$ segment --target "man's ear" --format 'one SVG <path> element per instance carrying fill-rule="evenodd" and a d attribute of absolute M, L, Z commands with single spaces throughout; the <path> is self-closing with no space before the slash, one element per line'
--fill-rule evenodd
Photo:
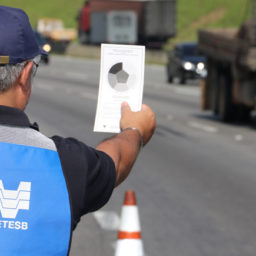
<path fill-rule="evenodd" d="M 26 86 L 30 78 L 32 70 L 33 64 L 33 62 L 31 61 L 27 63 L 21 72 L 21 73 L 18 79 L 18 84 L 22 86 L 23 89 L 26 89 Z"/>

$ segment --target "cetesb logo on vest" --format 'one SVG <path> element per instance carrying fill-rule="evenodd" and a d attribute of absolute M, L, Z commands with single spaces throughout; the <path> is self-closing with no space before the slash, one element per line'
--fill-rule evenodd
<path fill-rule="evenodd" d="M 19 210 L 29 210 L 30 204 L 31 182 L 25 182 L 21 181 L 18 186 L 17 190 L 10 190 L 4 189 L 3 181 L 1 179 L 0 182 L 0 211 L 3 219 L 16 219 L 17 213 L 18 215 Z M 0 229 L 2 228 L 15 229 L 23 229 L 23 230 L 28 228 L 28 223 L 24 222 L 16 221 L 7 221 L 4 220 L 0 221 Z"/>

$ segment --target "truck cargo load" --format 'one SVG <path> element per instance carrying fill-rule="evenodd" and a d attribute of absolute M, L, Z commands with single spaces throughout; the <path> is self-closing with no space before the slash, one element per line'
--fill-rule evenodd
<path fill-rule="evenodd" d="M 101 43 L 105 42 L 112 43 L 116 42 L 123 43 L 133 43 L 152 44 L 157 43 L 161 45 L 168 39 L 176 34 L 176 0 L 109 0 L 91 0 L 86 2 L 85 6 L 79 11 L 78 20 L 78 29 L 79 39 L 81 43 Z M 89 16 L 90 21 L 85 24 L 90 23 L 90 29 L 88 29 L 82 21 L 88 19 L 85 15 Z M 110 22 L 112 14 L 117 17 L 112 19 L 116 23 Z M 130 12 L 130 18 L 127 18 L 126 12 Z"/>
<path fill-rule="evenodd" d="M 73 40 L 77 37 L 77 31 L 74 29 L 68 28 L 64 28 L 64 25 L 62 20 L 61 19 L 49 18 L 43 18 L 38 20 L 37 29 L 37 31 L 43 35 L 46 38 L 51 41 L 69 42 Z"/>
<path fill-rule="evenodd" d="M 256 97 L 256 25 L 256 18 L 252 18 L 247 21 L 238 29 L 213 29 L 199 30 L 198 35 L 198 45 L 199 51 L 207 57 L 207 63 L 208 75 L 202 85 L 202 108 L 206 110 L 208 109 L 213 111 L 213 113 L 219 115 L 221 121 L 240 121 L 247 120 L 250 116 L 251 111 L 255 109 Z"/>

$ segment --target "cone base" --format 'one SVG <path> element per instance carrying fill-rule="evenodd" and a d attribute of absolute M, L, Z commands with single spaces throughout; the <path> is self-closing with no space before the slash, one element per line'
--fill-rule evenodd
<path fill-rule="evenodd" d="M 115 256 L 144 256 L 143 248 L 143 244 L 141 240 L 139 239 L 120 239 L 122 240 L 118 240 L 117 243 L 116 249 Z"/>

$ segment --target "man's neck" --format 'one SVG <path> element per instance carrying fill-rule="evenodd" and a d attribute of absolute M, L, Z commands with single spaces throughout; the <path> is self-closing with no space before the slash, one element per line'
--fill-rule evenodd
<path fill-rule="evenodd" d="M 18 108 L 20 108 L 18 102 L 16 95 L 16 92 L 14 88 L 12 86 L 11 88 L 4 92 L 1 92 L 0 95 L 0 105 L 11 107 Z"/>

